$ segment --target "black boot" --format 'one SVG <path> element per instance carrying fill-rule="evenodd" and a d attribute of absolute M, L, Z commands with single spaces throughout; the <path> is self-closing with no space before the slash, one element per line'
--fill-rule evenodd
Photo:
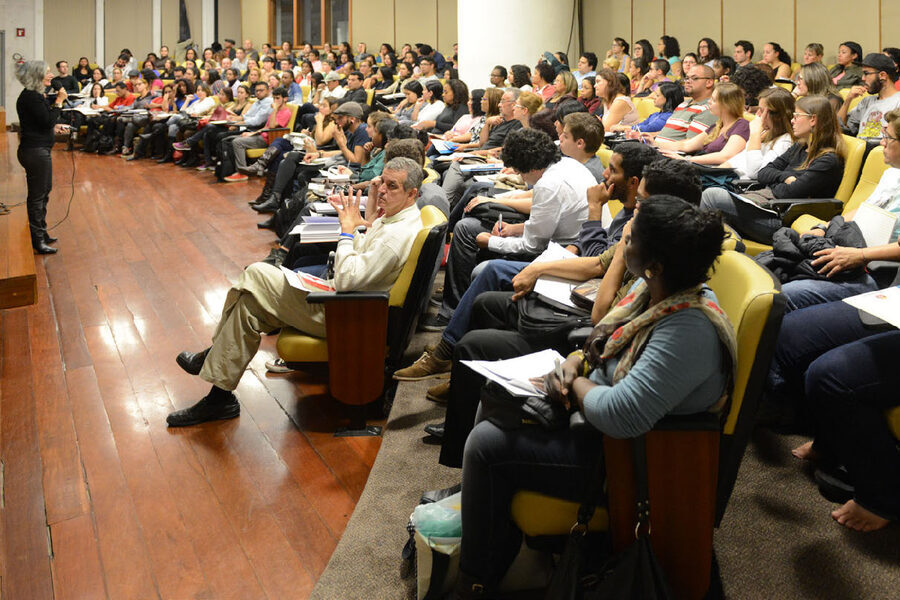
<path fill-rule="evenodd" d="M 274 213 L 280 206 L 280 194 L 277 192 L 272 192 L 269 198 L 262 203 L 251 207 L 254 210 L 261 213 Z"/>
<path fill-rule="evenodd" d="M 259 229 L 267 229 L 275 231 L 275 217 L 273 216 L 265 221 L 256 223 Z"/>
<path fill-rule="evenodd" d="M 192 406 L 187 408 L 170 413 L 167 417 L 167 426 L 172 427 L 183 427 L 211 421 L 235 418 L 240 415 L 240 405 L 232 392 L 213 386 L 208 395 Z"/>
<path fill-rule="evenodd" d="M 259 196 L 254 200 L 249 203 L 252 205 L 260 205 L 266 202 L 270 197 L 274 189 L 275 180 L 277 176 L 277 172 L 273 172 L 269 171 L 266 176 L 264 187 Z"/>
<path fill-rule="evenodd" d="M 265 151 L 263 155 L 259 157 L 255 163 L 247 168 L 245 171 L 248 175 L 264 176 L 269 163 L 276 155 L 280 150 L 274 146 L 269 146 Z"/>
<path fill-rule="evenodd" d="M 160 164 L 173 162 L 173 155 L 174 151 L 170 144 L 161 158 L 157 160 L 157 163 Z"/>
<path fill-rule="evenodd" d="M 32 214 L 35 212 L 29 209 L 30 230 L 33 250 L 37 254 L 54 254 L 59 250 L 48 245 L 45 240 L 46 230 L 39 225 L 40 218 L 40 214 Z"/>

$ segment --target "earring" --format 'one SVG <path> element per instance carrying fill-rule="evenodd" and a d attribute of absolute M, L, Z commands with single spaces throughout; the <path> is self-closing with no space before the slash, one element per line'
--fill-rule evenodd
<path fill-rule="evenodd" d="M 651 279 L 653 274 L 652 272 L 648 267 L 644 272 L 644 278 L 647 280 Z"/>

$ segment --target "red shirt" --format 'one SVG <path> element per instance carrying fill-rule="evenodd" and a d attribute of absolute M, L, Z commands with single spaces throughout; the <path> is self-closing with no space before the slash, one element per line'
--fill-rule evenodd
<path fill-rule="evenodd" d="M 118 95 L 109 103 L 109 107 L 112 109 L 122 106 L 130 106 L 135 102 L 135 97 L 131 94 L 127 94 L 123 97 L 119 97 Z"/>

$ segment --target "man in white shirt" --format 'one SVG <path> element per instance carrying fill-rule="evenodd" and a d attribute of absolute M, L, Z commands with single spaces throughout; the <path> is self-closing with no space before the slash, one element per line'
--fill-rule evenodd
<path fill-rule="evenodd" d="M 327 89 L 322 93 L 322 99 L 330 97 L 339 100 L 345 96 L 347 91 L 345 88 L 340 85 L 340 75 L 336 72 L 330 72 L 323 78 Z"/>
<path fill-rule="evenodd" d="M 265 263 L 254 263 L 245 270 L 227 294 L 221 317 L 210 348 L 198 353 L 182 352 L 176 360 L 187 373 L 199 376 L 213 385 L 209 394 L 192 406 L 172 413 L 166 418 L 170 428 L 238 417 L 240 406 L 233 392 L 259 347 L 262 333 L 289 326 L 314 336 L 325 337 L 326 329 L 324 305 L 307 303 L 307 293 L 291 286 L 280 269 Z M 341 198 L 337 208 L 342 231 L 335 253 L 333 286 L 339 291 L 386 291 L 391 289 L 409 256 L 414 241 L 423 224 L 416 203 L 423 176 L 422 169 L 411 159 L 401 157 L 390 160 L 385 166 L 376 199 L 380 215 L 371 223 L 366 223 L 359 210 L 359 198 Z M 324 275 L 322 266 L 316 264 L 311 270 Z M 365 234 L 358 231 L 359 227 L 367 227 Z"/>
<path fill-rule="evenodd" d="M 869 53 L 862 62 L 863 85 L 852 87 L 837 114 L 852 134 L 863 139 L 881 140 L 886 125 L 885 115 L 891 111 L 900 107 L 900 93 L 895 86 L 898 76 L 897 67 L 890 58 L 880 53 Z M 850 103 L 856 98 L 870 93 L 853 110 L 849 110 Z"/>
<path fill-rule="evenodd" d="M 592 52 L 585 52 L 580 57 L 577 63 L 577 70 L 573 73 L 579 86 L 580 87 L 585 77 L 592 77 L 596 76 L 596 71 L 598 60 L 597 55 Z"/>
<path fill-rule="evenodd" d="M 232 62 L 232 67 L 238 70 L 242 74 L 247 68 L 247 61 L 245 51 L 243 48 L 235 48 L 235 56 Z"/>
<path fill-rule="evenodd" d="M 587 189 L 596 184 L 596 179 L 586 167 L 576 160 L 561 156 L 558 148 L 546 133 L 533 129 L 522 129 L 510 133 L 504 141 L 501 157 L 505 165 L 514 169 L 533 190 L 529 219 L 523 224 L 496 224 L 490 232 L 476 217 L 465 217 L 456 224 L 448 258 L 442 303 L 439 315 L 444 319 L 449 319 L 470 282 L 472 271 L 478 263 L 486 258 L 508 258 L 516 260 L 530 260 L 544 251 L 551 240 L 563 245 L 571 244 L 577 239 L 582 224 L 588 216 Z"/>

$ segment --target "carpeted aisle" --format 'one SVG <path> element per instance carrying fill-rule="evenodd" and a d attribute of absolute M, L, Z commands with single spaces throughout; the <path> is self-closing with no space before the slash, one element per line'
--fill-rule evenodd
<path fill-rule="evenodd" d="M 835 524 L 828 513 L 836 507 L 820 496 L 804 466 L 790 455 L 790 449 L 806 440 L 797 436 L 782 436 L 763 430 L 757 432 L 748 448 L 727 513 L 714 541 L 726 596 L 731 599 L 840 599 L 897 598 L 900 591 L 900 525 L 869 534 L 858 534 Z M 438 465 L 438 446 L 424 443 L 423 425 L 443 419 L 443 408 L 424 399 L 425 391 L 435 380 L 416 383 L 401 383 L 385 430 L 383 443 L 363 494 L 341 540 L 311 596 L 315 600 L 372 599 L 398 600 L 415 597 L 414 579 L 400 580 L 400 552 L 407 538 L 405 526 L 422 490 L 446 487 L 459 482 L 459 472 Z M 425 343 L 435 343 L 437 334 L 417 334 L 408 355 L 410 361 L 419 355 Z"/>

